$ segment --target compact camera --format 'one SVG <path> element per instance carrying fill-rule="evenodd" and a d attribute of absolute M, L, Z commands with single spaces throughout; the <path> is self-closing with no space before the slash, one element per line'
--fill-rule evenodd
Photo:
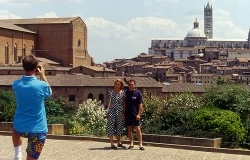
<path fill-rule="evenodd" d="M 41 70 L 41 66 L 37 66 L 37 68 L 38 68 Z M 37 69 L 36 68 L 36 72 L 38 72 L 38 69 Z"/>

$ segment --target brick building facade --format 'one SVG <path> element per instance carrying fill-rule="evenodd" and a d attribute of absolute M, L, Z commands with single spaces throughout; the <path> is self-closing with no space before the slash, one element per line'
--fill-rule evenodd
<path fill-rule="evenodd" d="M 62 66 L 69 67 L 74 67 L 82 65 L 86 65 L 89 66 L 94 64 L 92 57 L 88 54 L 87 43 L 87 26 L 80 17 L 70 17 L 68 18 L 44 18 L 22 19 L 10 19 L 0 20 L 0 47 L 1 45 L 0 54 L 0 63 L 5 64 L 10 64 L 14 63 L 18 61 L 18 57 L 21 57 L 26 54 L 33 53 L 38 57 L 45 57 L 54 61 L 59 62 Z"/>

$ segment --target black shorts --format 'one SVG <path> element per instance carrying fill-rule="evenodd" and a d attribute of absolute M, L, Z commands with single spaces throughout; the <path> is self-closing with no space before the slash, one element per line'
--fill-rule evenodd
<path fill-rule="evenodd" d="M 140 120 L 136 120 L 136 116 L 125 116 L 125 126 L 140 126 Z"/>

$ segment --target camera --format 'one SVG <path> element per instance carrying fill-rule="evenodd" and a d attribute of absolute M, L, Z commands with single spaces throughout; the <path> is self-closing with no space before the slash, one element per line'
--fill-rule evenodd
<path fill-rule="evenodd" d="M 41 70 L 41 66 L 37 66 L 37 68 L 38 68 Z M 38 72 L 38 69 L 37 69 L 36 68 L 36 72 Z"/>

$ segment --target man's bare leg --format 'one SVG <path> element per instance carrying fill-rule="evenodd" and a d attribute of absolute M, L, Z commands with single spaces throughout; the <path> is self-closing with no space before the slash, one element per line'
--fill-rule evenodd
<path fill-rule="evenodd" d="M 14 148 L 15 153 L 14 160 L 21 160 L 22 158 L 21 146 L 22 144 L 22 138 L 19 134 L 18 135 L 14 129 L 13 128 L 12 135 L 12 140 Z"/>
<path fill-rule="evenodd" d="M 141 131 L 140 126 L 135 126 L 136 131 L 137 133 L 137 137 L 139 142 L 139 146 L 142 147 L 142 135 Z"/>

